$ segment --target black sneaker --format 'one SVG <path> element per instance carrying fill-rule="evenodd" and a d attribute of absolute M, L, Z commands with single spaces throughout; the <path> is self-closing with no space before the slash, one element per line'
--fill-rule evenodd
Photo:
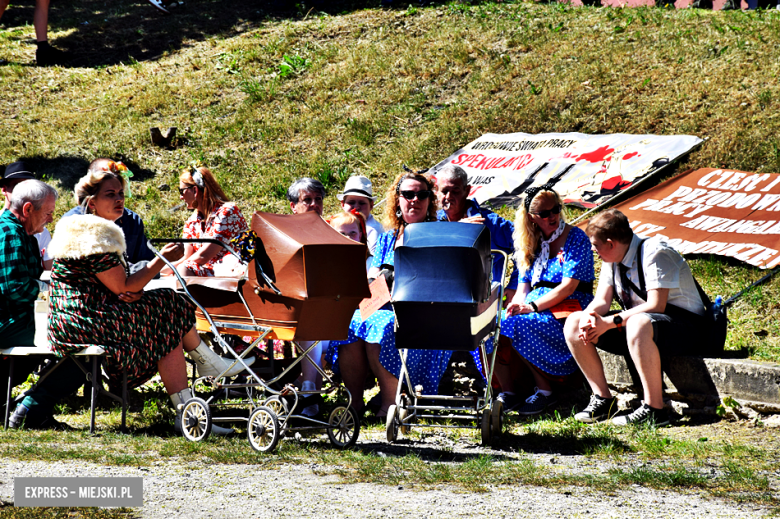
<path fill-rule="evenodd" d="M 553 394 L 548 396 L 541 393 L 539 389 L 535 387 L 535 393 L 526 399 L 524 404 L 516 411 L 521 415 L 534 415 L 539 414 L 545 410 L 548 407 L 556 403 L 557 401 Z"/>
<path fill-rule="evenodd" d="M 618 409 L 617 405 L 617 401 L 615 397 L 603 398 L 595 394 L 593 394 L 587 407 L 573 417 L 578 421 L 585 423 L 594 423 L 608 418 L 617 413 Z"/>
<path fill-rule="evenodd" d="M 70 59 L 70 55 L 67 53 L 49 45 L 48 43 L 44 45 L 39 45 L 36 51 L 36 62 L 38 66 L 53 66 L 66 64 Z"/>
<path fill-rule="evenodd" d="M 503 406 L 503 411 L 508 412 L 513 411 L 524 403 L 517 395 L 511 393 L 505 392 L 501 392 L 496 398 L 496 400 L 502 402 Z"/>
<path fill-rule="evenodd" d="M 669 425 L 670 421 L 669 415 L 666 409 L 656 409 L 643 402 L 641 406 L 629 414 L 613 418 L 612 423 L 616 425 L 622 426 L 630 424 L 643 424 L 647 423 L 659 426 Z"/>

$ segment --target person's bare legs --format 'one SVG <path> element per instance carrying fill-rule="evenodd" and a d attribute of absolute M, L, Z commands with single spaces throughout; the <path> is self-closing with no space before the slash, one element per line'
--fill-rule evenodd
<path fill-rule="evenodd" d="M 158 371 L 169 395 L 180 392 L 188 387 L 186 369 L 186 363 L 183 354 L 181 342 L 175 349 L 170 352 L 164 357 L 158 361 Z"/>
<path fill-rule="evenodd" d="M 541 370 L 524 358 L 522 356 L 521 358 L 524 363 L 529 369 L 533 375 L 535 386 L 539 389 L 545 391 L 553 391 L 549 381 L 542 374 Z"/>
<path fill-rule="evenodd" d="M 575 312 L 568 317 L 565 323 L 564 329 L 564 333 L 568 347 L 595 395 L 607 399 L 612 397 L 607 383 L 602 362 L 594 344 L 592 343 L 584 343 L 579 337 L 579 325 L 581 312 Z"/>
<path fill-rule="evenodd" d="M 502 392 L 506 392 L 515 393 L 515 383 L 514 378 L 512 375 L 511 366 L 508 364 L 502 364 L 497 357 L 495 364 L 494 371 L 494 375 L 499 385 Z M 503 336 L 499 336 L 498 347 L 499 349 L 512 348 L 510 339 Z"/>
<path fill-rule="evenodd" d="M 646 315 L 638 314 L 626 321 L 626 336 L 630 355 L 638 371 L 644 392 L 644 401 L 653 408 L 660 409 L 664 408 L 663 395 L 663 387 L 660 355 L 657 347 L 653 340 L 653 328 L 651 320 Z"/>
<path fill-rule="evenodd" d="M 182 341 L 183 347 L 183 351 L 188 352 L 193 350 L 197 348 L 200 343 L 201 339 L 197 332 L 196 328 L 193 326 L 185 335 Z"/>
<path fill-rule="evenodd" d="M 359 413 L 362 412 L 364 406 L 363 397 L 365 382 L 369 367 L 365 344 L 361 339 L 357 341 L 349 344 L 339 346 L 339 354 L 338 356 L 339 368 L 344 384 L 349 391 L 352 397 L 351 407 Z"/>
<path fill-rule="evenodd" d="M 36 3 L 34 12 L 33 23 L 36 34 L 36 39 L 38 42 L 47 41 L 49 5 L 50 0 L 36 0 Z"/>
<path fill-rule="evenodd" d="M 381 351 L 381 346 L 377 344 L 366 343 L 366 352 L 370 368 L 376 376 L 380 388 L 381 406 L 377 415 L 381 417 L 387 413 L 389 406 L 395 403 L 395 397 L 398 385 L 398 379 L 382 366 L 379 360 L 379 356 Z"/>

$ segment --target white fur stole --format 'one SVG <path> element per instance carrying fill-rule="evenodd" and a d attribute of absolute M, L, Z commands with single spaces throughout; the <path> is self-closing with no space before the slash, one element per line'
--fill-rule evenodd
<path fill-rule="evenodd" d="M 54 259 L 62 258 L 75 259 L 97 254 L 117 253 L 122 256 L 126 249 L 125 237 L 120 227 L 113 222 L 94 215 L 76 215 L 64 218 L 57 223 L 53 237 L 48 248 L 49 255 Z"/>

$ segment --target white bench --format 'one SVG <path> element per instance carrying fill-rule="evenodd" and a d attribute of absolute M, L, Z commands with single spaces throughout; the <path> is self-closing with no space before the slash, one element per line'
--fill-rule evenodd
<path fill-rule="evenodd" d="M 126 432 L 126 419 L 128 392 L 127 387 L 127 374 L 125 369 L 123 373 L 122 396 L 118 396 L 104 389 L 101 377 L 101 361 L 105 354 L 105 350 L 100 346 L 95 345 L 87 347 L 80 351 L 70 355 L 76 357 L 84 357 L 86 361 L 91 361 L 91 370 L 86 370 L 80 363 L 76 364 L 85 373 L 87 381 L 91 384 L 90 413 L 90 433 L 94 435 L 95 425 L 95 408 L 98 395 L 103 394 L 121 403 L 122 408 L 121 431 Z M 48 317 L 45 312 L 35 312 L 36 331 L 34 341 L 35 346 L 18 346 L 0 349 L 0 355 L 9 356 L 9 371 L 8 371 L 6 404 L 4 416 L 4 428 L 8 428 L 10 412 L 14 361 L 15 357 L 36 355 L 41 356 L 53 356 L 54 354 L 46 336 L 47 321 Z M 56 359 L 56 364 L 47 371 L 37 383 L 40 383 L 63 363 L 67 358 Z"/>

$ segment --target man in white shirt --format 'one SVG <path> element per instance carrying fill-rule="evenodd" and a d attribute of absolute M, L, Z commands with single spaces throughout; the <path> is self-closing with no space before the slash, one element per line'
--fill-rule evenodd
<path fill-rule="evenodd" d="M 705 308 L 688 265 L 680 255 L 657 238 L 642 240 L 634 234 L 625 215 L 611 208 L 591 219 L 586 229 L 593 249 L 603 261 L 595 298 L 585 310 L 571 314 L 566 320 L 565 333 L 568 346 L 593 391 L 589 405 L 574 417 L 579 421 L 590 423 L 611 416 L 618 408 L 609 390 L 601 361 L 596 348 L 625 356 L 635 365 L 643 387 L 644 401 L 641 407 L 627 415 L 614 418 L 613 423 L 621 425 L 654 421 L 657 425 L 669 424 L 669 417 L 664 408 L 661 355 L 701 355 L 708 344 L 708 321 L 705 315 Z M 614 313 L 609 310 L 614 298 L 620 303 L 622 310 Z"/>

